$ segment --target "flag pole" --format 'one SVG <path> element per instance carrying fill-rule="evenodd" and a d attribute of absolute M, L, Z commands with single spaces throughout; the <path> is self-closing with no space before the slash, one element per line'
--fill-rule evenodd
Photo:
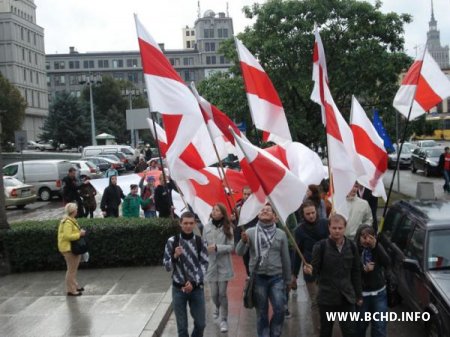
<path fill-rule="evenodd" d="M 280 216 L 279 219 L 283 226 L 288 236 L 291 240 L 296 251 L 302 261 L 304 265 L 309 265 L 303 255 L 298 246 L 294 237 L 289 228 L 285 222 Z M 271 197 L 268 194 L 267 197 L 274 210 L 277 215 L 280 214 L 276 206 L 273 202 Z M 240 148 L 242 153 L 243 153 L 247 162 L 250 162 L 249 159 L 239 143 L 240 142 L 236 140 L 236 143 Z M 259 177 L 258 172 L 254 171 L 255 175 L 257 176 L 258 180 L 262 181 L 261 177 Z M 236 134 L 232 128 L 229 128 L 235 138 L 236 139 Z"/>
<path fill-rule="evenodd" d="M 156 126 L 156 115 L 157 111 L 151 111 L 150 114 L 152 120 L 154 136 L 157 147 L 159 160 L 162 171 L 163 178 L 166 183 L 164 184 L 164 188 L 167 194 L 169 191 L 167 185 L 167 178 L 165 174 L 164 166 L 162 157 L 162 153 L 160 147 Z M 183 193 L 179 190 L 178 186 L 174 180 L 174 184 L 177 191 L 181 197 L 186 209 L 189 209 L 184 197 Z M 168 171 L 169 169 L 169 173 L 170 175 L 170 170 L 167 166 Z"/>
<path fill-rule="evenodd" d="M 400 145 L 398 148 L 397 159 L 397 163 L 393 173 L 386 201 L 383 212 L 382 221 L 379 227 L 380 230 L 384 224 L 384 219 L 387 212 L 388 205 L 393 187 L 394 182 L 396 174 L 399 169 L 400 165 L 400 158 L 407 132 L 408 126 L 409 126 L 410 118 L 418 86 L 418 81 L 414 89 L 414 94 L 411 101 L 408 114 L 405 125 L 404 129 L 403 134 L 400 140 Z M 423 62 L 427 48 L 427 42 L 425 46 L 418 74 L 418 80 L 421 73 L 422 67 L 424 62 Z"/>

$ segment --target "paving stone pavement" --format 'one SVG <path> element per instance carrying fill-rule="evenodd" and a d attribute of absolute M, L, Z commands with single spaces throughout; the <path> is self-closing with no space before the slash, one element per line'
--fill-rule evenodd
<path fill-rule="evenodd" d="M 0 277 L 0 336 L 5 337 L 113 336 L 129 337 L 154 336 L 162 329 L 170 311 L 171 297 L 167 292 L 170 284 L 170 275 L 161 267 L 152 267 L 79 270 L 78 281 L 86 288 L 82 297 L 65 297 L 64 281 L 65 271 L 57 271 L 14 274 Z"/>

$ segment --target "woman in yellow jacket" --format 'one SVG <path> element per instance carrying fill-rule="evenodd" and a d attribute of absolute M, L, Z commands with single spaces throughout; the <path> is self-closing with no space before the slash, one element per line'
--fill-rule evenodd
<path fill-rule="evenodd" d="M 65 205 L 65 212 L 66 216 L 60 222 L 58 230 L 58 249 L 65 258 L 67 269 L 65 280 L 66 286 L 67 296 L 81 296 L 84 288 L 80 288 L 76 280 L 77 272 L 81 257 L 81 255 L 76 255 L 71 252 L 71 241 L 77 240 L 81 237 L 85 236 L 85 230 L 81 229 L 80 228 L 76 219 L 78 207 L 76 203 L 69 203 Z"/>

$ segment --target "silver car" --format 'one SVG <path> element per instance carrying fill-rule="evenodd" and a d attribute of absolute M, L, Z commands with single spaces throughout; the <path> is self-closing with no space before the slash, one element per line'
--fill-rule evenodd
<path fill-rule="evenodd" d="M 103 175 L 99 168 L 93 163 L 89 161 L 85 160 L 72 160 L 70 161 L 78 171 L 80 179 L 81 178 L 83 178 L 87 176 L 91 178 L 92 179 L 101 178 L 104 176 Z"/>
<path fill-rule="evenodd" d="M 411 159 L 412 153 L 417 147 L 417 146 L 411 143 L 404 143 L 402 149 L 402 151 L 400 157 L 400 168 L 409 168 L 411 164 Z M 397 144 L 393 144 L 395 151 L 389 154 L 388 157 L 388 168 L 392 169 L 396 168 L 397 162 L 398 151 L 397 149 L 398 145 Z"/>

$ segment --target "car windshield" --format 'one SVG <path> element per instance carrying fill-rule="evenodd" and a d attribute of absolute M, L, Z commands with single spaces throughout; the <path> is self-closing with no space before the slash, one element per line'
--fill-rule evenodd
<path fill-rule="evenodd" d="M 429 158 L 430 157 L 439 157 L 444 151 L 441 149 L 427 149 L 426 152 Z"/>
<path fill-rule="evenodd" d="M 437 230 L 429 232 L 428 245 L 428 252 L 427 259 L 428 269 L 431 270 L 450 269 L 450 245 L 448 244 L 450 241 L 450 229 L 446 229 L 444 230 Z"/>

